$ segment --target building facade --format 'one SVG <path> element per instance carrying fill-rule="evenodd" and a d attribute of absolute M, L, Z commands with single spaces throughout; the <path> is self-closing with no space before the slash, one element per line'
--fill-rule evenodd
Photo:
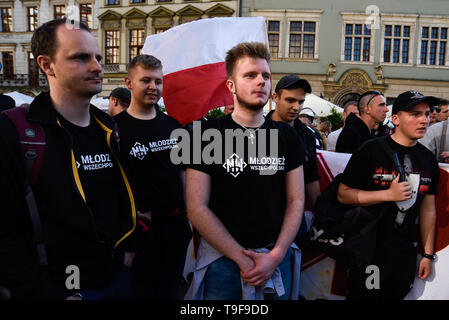
<path fill-rule="evenodd" d="M 0 61 L 1 65 L 0 76 L 0 92 L 18 91 L 30 95 L 34 96 L 47 88 L 47 82 L 44 75 L 40 72 L 31 51 L 31 39 L 33 31 L 40 25 L 52 19 L 63 18 L 67 16 L 80 21 L 87 23 L 92 30 L 94 36 L 97 36 L 98 20 L 93 17 L 98 16 L 99 0 L 29 0 L 0 0 L 0 16 L 1 20 L 0 29 Z"/>
<path fill-rule="evenodd" d="M 449 56 L 448 52 L 449 6 L 445 0 L 427 0 L 425 6 L 418 0 L 398 0 L 394 2 L 383 0 L 341 0 L 332 2 L 325 0 L 225 0 L 221 1 L 207 0 L 0 0 L 0 63 L 0 91 L 11 91 L 15 90 L 34 95 L 47 87 L 45 77 L 40 74 L 32 56 L 30 41 L 34 28 L 51 19 L 68 16 L 86 22 L 91 28 L 100 45 L 105 73 L 104 90 L 98 96 L 107 96 L 114 87 L 123 86 L 127 63 L 141 51 L 146 37 L 183 23 L 203 18 L 235 16 L 264 16 L 267 22 L 267 30 L 272 57 L 273 85 L 284 75 L 295 73 L 311 81 L 313 93 L 340 105 L 367 90 L 377 89 L 384 92 L 389 103 L 401 92 L 411 89 L 416 89 L 427 95 L 449 98 Z"/>
<path fill-rule="evenodd" d="M 1 65 L 0 76 L 0 92 L 17 91 L 34 96 L 48 87 L 45 77 L 40 71 L 31 52 L 31 39 L 33 31 L 40 25 L 50 20 L 67 17 L 87 23 L 98 40 L 103 57 L 103 68 L 105 73 L 103 90 L 98 96 L 108 96 L 111 91 L 118 86 L 124 86 L 124 78 L 127 73 L 127 65 L 132 58 L 139 54 L 148 35 L 162 32 L 174 26 L 191 21 L 205 18 L 239 16 L 239 1 L 231 0 L 216 1 L 212 0 L 0 0 L 0 61 Z"/>
<path fill-rule="evenodd" d="M 127 73 L 127 65 L 131 59 L 140 53 L 146 38 L 149 35 L 163 32 L 172 27 L 188 22 L 205 18 L 238 16 L 239 10 L 239 1 L 225 0 L 226 1 L 200 0 L 106 0 L 100 7 L 98 16 L 99 24 L 98 36 L 104 59 L 104 69 L 105 73 L 102 96 L 106 95 L 115 87 L 124 85 L 124 78 Z"/>
<path fill-rule="evenodd" d="M 449 98 L 449 56 L 447 47 L 449 22 L 449 5 L 447 1 L 429 0 L 425 4 L 421 1 L 399 0 L 393 2 L 381 0 L 341 0 L 337 1 L 317 0 L 276 0 L 242 0 L 241 9 L 241 16 L 263 16 L 267 21 L 267 29 L 272 57 L 273 85 L 285 74 L 297 73 L 311 82 L 313 93 L 339 105 L 367 90 L 380 90 L 385 93 L 389 104 L 401 92 L 415 88 L 426 95 Z"/>

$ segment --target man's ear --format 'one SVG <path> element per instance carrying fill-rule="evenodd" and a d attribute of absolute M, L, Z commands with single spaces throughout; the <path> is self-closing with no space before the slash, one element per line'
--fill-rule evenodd
<path fill-rule="evenodd" d="M 227 79 L 226 83 L 226 87 L 227 86 L 229 91 L 233 94 L 237 93 L 235 91 L 235 85 L 233 80 L 231 79 Z"/>
<path fill-rule="evenodd" d="M 273 93 L 272 97 L 276 104 L 277 105 L 279 101 L 279 95 L 277 93 Z"/>
<path fill-rule="evenodd" d="M 396 127 L 399 126 L 400 122 L 399 119 L 398 114 L 393 114 L 391 120 L 392 122 Z"/>
<path fill-rule="evenodd" d="M 125 80 L 125 84 L 129 90 L 132 90 L 132 83 L 130 78 L 129 77 L 125 77 L 124 82 Z"/>
<path fill-rule="evenodd" d="M 39 55 L 37 58 L 37 62 L 42 71 L 48 76 L 55 76 L 54 69 L 54 65 L 53 67 L 52 61 L 50 57 L 46 55 Z"/>

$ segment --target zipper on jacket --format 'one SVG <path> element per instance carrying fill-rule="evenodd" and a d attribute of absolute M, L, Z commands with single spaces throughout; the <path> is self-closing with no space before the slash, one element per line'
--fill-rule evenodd
<path fill-rule="evenodd" d="M 89 214 L 90 219 L 92 224 L 94 228 L 94 233 L 96 238 L 99 243 L 103 244 L 104 242 L 100 237 L 98 233 L 93 213 L 87 204 L 83 188 L 82 187 L 77 168 L 76 167 L 76 163 L 73 150 L 73 140 L 69 132 L 63 127 L 58 118 L 57 119 L 57 123 L 61 129 L 62 128 L 65 133 L 69 138 L 70 142 L 70 155 L 71 159 L 72 177 L 72 183 L 74 184 L 76 189 L 79 196 L 83 202 Z"/>
<path fill-rule="evenodd" d="M 135 230 L 136 224 L 136 212 L 135 203 L 132 191 L 129 182 L 116 154 L 111 146 L 111 138 L 113 131 L 101 122 L 96 116 L 92 114 L 93 117 L 104 131 L 107 133 L 106 137 L 106 141 L 109 148 L 113 156 L 121 174 L 123 183 L 124 183 L 128 194 L 129 201 L 131 206 L 132 222 L 132 228 L 114 244 L 114 249 L 131 234 Z"/>

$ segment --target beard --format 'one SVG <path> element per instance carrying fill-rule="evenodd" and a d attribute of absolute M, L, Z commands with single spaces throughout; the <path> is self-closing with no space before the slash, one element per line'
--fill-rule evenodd
<path fill-rule="evenodd" d="M 258 111 L 263 108 L 266 104 L 268 100 L 268 96 L 267 99 L 263 102 L 257 103 L 253 103 L 249 102 L 244 99 L 239 95 L 237 89 L 236 91 L 236 98 L 239 103 L 239 105 L 245 109 L 247 109 L 253 111 Z"/>

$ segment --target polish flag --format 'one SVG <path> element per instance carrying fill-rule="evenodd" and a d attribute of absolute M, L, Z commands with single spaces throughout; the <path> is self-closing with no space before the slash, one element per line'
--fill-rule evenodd
<path fill-rule="evenodd" d="M 163 65 L 164 82 L 163 97 L 168 114 L 177 120 L 183 125 L 202 118 L 209 110 L 227 105 L 233 104 L 232 96 L 226 86 L 226 78 L 225 62 L 226 52 L 240 42 L 262 42 L 268 46 L 268 39 L 264 17 L 232 17 L 230 18 L 219 18 L 203 19 L 176 26 L 162 33 L 148 36 L 142 50 L 142 54 L 150 54 L 161 60 Z"/>

